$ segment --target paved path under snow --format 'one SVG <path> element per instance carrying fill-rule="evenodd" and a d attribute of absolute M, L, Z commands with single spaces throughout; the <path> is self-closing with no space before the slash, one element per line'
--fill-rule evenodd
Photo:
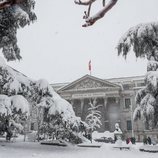
<path fill-rule="evenodd" d="M 113 144 L 103 144 L 101 148 L 85 148 L 74 146 L 63 147 L 44 145 L 40 145 L 39 143 L 35 142 L 18 142 L 12 143 L 0 142 L 0 158 L 33 158 L 31 157 L 38 158 L 156 158 L 158 157 L 158 153 L 150 153 L 140 152 L 138 149 L 138 145 L 133 146 L 131 150 L 122 150 L 112 148 Z"/>

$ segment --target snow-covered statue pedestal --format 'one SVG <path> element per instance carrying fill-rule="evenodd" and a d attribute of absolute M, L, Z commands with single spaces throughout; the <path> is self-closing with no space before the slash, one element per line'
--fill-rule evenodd
<path fill-rule="evenodd" d="M 123 145 L 122 136 L 122 132 L 120 128 L 118 123 L 116 123 L 115 126 L 114 136 L 115 138 L 115 143 L 114 148 L 119 148 L 120 150 L 125 149 L 130 149 L 130 147 L 124 144 Z"/>
<path fill-rule="evenodd" d="M 118 123 L 116 123 L 115 126 L 114 136 L 116 141 L 115 140 L 115 145 L 119 145 L 118 146 L 122 145 L 122 132 L 120 128 Z"/>

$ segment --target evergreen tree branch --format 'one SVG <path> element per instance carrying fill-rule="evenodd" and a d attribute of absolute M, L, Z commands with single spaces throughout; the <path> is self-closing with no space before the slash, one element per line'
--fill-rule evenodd
<path fill-rule="evenodd" d="M 0 10 L 7 8 L 13 5 L 22 3 L 23 2 L 27 0 L 5 0 L 7 1 L 0 2 Z"/>

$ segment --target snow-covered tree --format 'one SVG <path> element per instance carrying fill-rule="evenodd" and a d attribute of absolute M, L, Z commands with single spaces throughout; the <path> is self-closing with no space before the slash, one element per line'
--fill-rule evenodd
<path fill-rule="evenodd" d="M 85 128 L 86 128 L 86 124 L 78 117 L 76 117 L 72 107 L 68 102 L 60 97 L 53 89 L 46 80 L 42 79 L 38 80 L 39 81 L 34 81 L 28 78 L 28 77 L 13 69 L 7 65 L 6 64 L 2 58 L 0 58 L 0 93 L 9 97 L 18 96 L 20 95 L 26 98 L 28 102 L 38 110 L 40 114 L 45 108 L 47 112 L 45 117 L 49 118 L 49 120 L 53 122 L 54 121 L 57 126 L 62 126 L 64 130 L 67 130 L 67 135 L 64 136 L 67 137 L 71 137 L 68 135 L 74 135 L 75 140 L 79 139 L 82 140 L 78 134 L 80 132 Z M 0 108 L 0 113 L 4 112 L 5 108 Z M 38 124 L 42 125 L 43 121 L 42 119 Z M 37 118 L 38 120 L 43 118 L 39 117 L 41 118 Z M 22 105 L 23 104 L 19 104 L 19 106 Z M 21 107 L 17 107 L 19 108 L 18 111 Z"/>
<path fill-rule="evenodd" d="M 9 97 L 18 96 L 20 95 L 27 99 L 29 103 L 32 106 L 38 109 L 38 120 L 42 119 L 39 114 L 41 114 L 46 108 L 47 113 L 46 115 L 52 122 L 53 118 L 59 123 L 64 125 L 63 128 L 67 129 L 68 133 L 75 135 L 79 138 L 77 135 L 80 130 L 81 132 L 81 127 L 84 127 L 86 124 L 81 121 L 80 118 L 76 117 L 73 110 L 71 105 L 60 97 L 59 95 L 55 93 L 51 86 L 49 85 L 47 81 L 42 79 L 38 81 L 34 81 L 5 64 L 5 62 L 0 57 L 0 93 Z M 17 29 L 28 25 L 36 20 L 36 16 L 33 11 L 35 4 L 35 0 L 0 0 L 0 28 L 1 32 L 0 33 L 0 47 L 5 58 L 9 61 L 18 59 L 19 60 L 21 59 L 20 50 L 17 44 Z M 5 108 L 3 104 L 0 110 L 0 114 L 4 115 Z M 43 120 L 39 122 L 39 127 L 42 123 Z"/>
<path fill-rule="evenodd" d="M 98 128 L 100 128 L 100 125 L 102 125 L 100 118 L 101 120 L 101 112 L 97 109 L 101 106 L 103 105 L 97 105 L 97 100 L 95 99 L 92 100 L 90 100 L 89 105 L 90 107 L 88 109 L 88 115 L 86 117 L 86 122 L 88 123 L 89 127 L 90 128 L 92 132 Z"/>
<path fill-rule="evenodd" d="M 139 90 L 136 96 L 136 100 L 137 106 L 134 113 L 134 118 L 135 120 L 139 118 L 143 117 L 145 121 L 146 128 L 153 128 L 158 126 L 158 22 L 152 22 L 154 23 L 140 24 L 132 28 L 127 31 L 127 32 L 120 40 L 117 47 L 119 56 L 121 54 L 126 58 L 131 48 L 132 48 L 135 55 L 138 59 L 138 57 L 142 58 L 147 58 L 148 62 L 147 67 L 147 71 L 145 79 L 145 84 L 146 84 L 145 88 Z"/>
<path fill-rule="evenodd" d="M 84 27 L 87 27 L 92 25 L 98 20 L 104 17 L 105 14 L 116 4 L 118 0 L 109 0 L 107 4 L 106 5 L 106 0 L 102 0 L 102 5 L 103 7 L 95 14 L 91 16 L 90 14 L 91 10 L 92 4 L 94 4 L 94 2 L 98 1 L 96 0 L 74 0 L 75 3 L 79 5 L 88 6 L 88 10 L 84 12 L 83 20 L 84 18 L 85 20 L 85 24 L 81 25 Z"/>
<path fill-rule="evenodd" d="M 47 95 L 47 99 L 43 97 L 43 98 L 39 104 L 36 106 L 43 107 L 45 111 L 45 118 L 43 121 L 44 125 L 45 123 L 45 128 L 47 128 L 47 132 L 50 136 L 51 132 L 57 139 L 66 139 L 72 142 L 76 143 L 80 143 L 82 142 L 81 135 L 78 135 L 78 133 L 82 132 L 87 127 L 86 123 L 82 122 L 81 119 L 82 118 L 76 117 L 71 104 L 65 100 L 60 97 L 50 86 L 45 84 L 46 88 L 47 86 L 52 97 L 48 96 Z"/>
<path fill-rule="evenodd" d="M 2 49 L 2 52 L 5 58 L 9 61 L 18 59 L 19 60 L 21 59 L 20 50 L 17 44 L 17 29 L 22 28 L 34 21 L 36 20 L 36 16 L 34 12 L 33 11 L 35 3 L 35 1 L 33 0 L 0 0 L 0 49 Z"/>

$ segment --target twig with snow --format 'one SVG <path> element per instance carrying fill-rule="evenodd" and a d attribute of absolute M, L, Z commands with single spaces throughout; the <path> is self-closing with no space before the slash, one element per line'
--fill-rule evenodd
<path fill-rule="evenodd" d="M 79 5 L 89 5 L 87 13 L 86 11 L 84 12 L 85 14 L 83 18 L 87 20 L 85 20 L 86 23 L 81 26 L 86 27 L 93 25 L 97 20 L 98 20 L 104 17 L 107 12 L 116 4 L 118 0 L 110 0 L 108 4 L 106 6 L 105 4 L 105 0 L 102 1 L 103 7 L 103 8 L 99 11 L 95 14 L 96 15 L 90 16 L 91 5 L 97 0 L 89 0 L 85 1 L 81 0 L 75 0 L 75 3 Z"/>
<path fill-rule="evenodd" d="M 96 1 L 97 0 L 85 0 L 87 1 L 79 0 L 75 0 L 75 2 L 74 0 L 75 4 L 82 5 L 89 5 Z"/>

